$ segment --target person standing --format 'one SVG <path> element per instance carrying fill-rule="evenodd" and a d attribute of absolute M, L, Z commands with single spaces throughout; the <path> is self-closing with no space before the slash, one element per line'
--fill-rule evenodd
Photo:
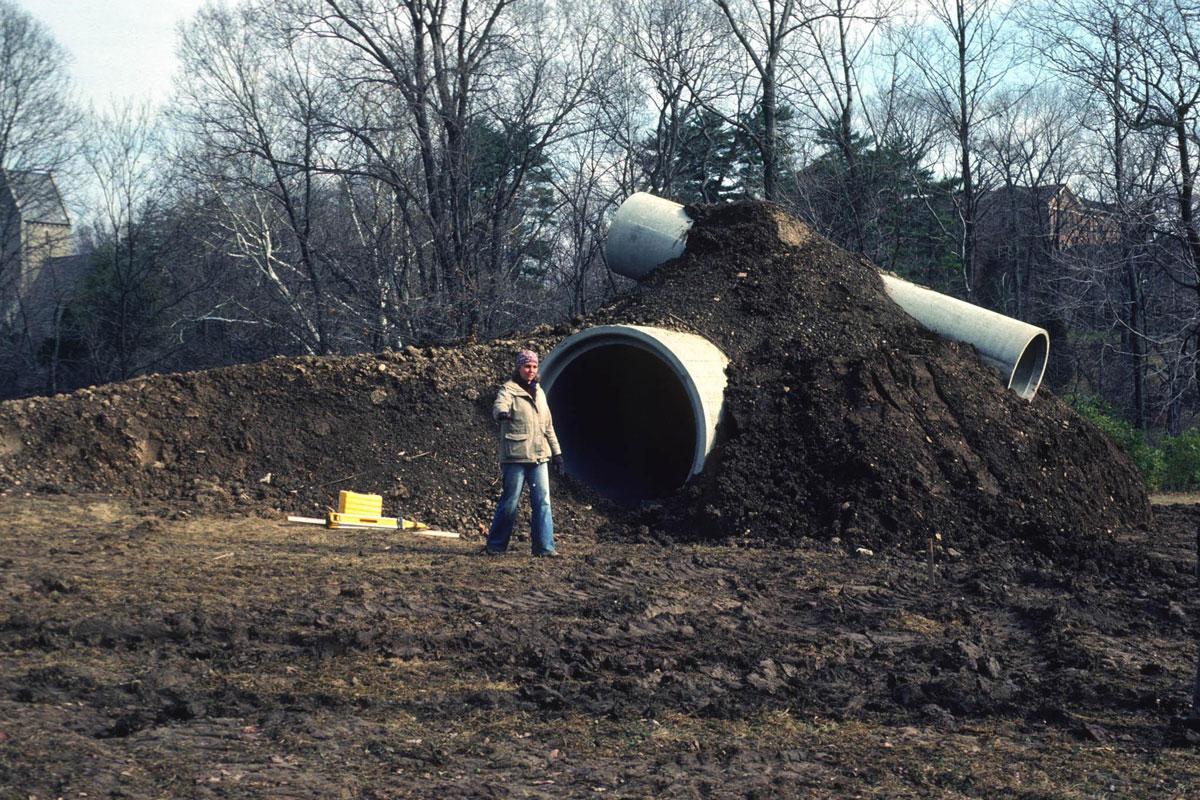
<path fill-rule="evenodd" d="M 552 462 L 559 473 L 563 471 L 563 459 L 545 394 L 538 382 L 538 355 L 529 349 L 517 352 L 515 372 L 499 389 L 492 410 L 493 417 L 499 424 L 500 463 L 503 486 L 484 549 L 486 554 L 499 555 L 506 553 L 515 522 L 518 504 L 523 487 L 528 483 L 532 510 L 531 550 L 534 556 L 556 556 L 550 495 L 548 463 Z"/>

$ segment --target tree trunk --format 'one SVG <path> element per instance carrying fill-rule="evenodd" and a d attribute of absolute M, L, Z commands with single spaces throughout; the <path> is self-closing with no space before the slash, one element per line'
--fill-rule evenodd
<path fill-rule="evenodd" d="M 1195 280 L 1196 291 L 1200 295 L 1200 234 L 1197 230 L 1194 209 L 1194 176 L 1190 162 L 1189 138 L 1186 115 L 1191 109 L 1180 109 L 1175 127 L 1176 141 L 1179 153 L 1179 162 L 1181 181 L 1179 200 L 1179 211 L 1186 244 L 1186 255 L 1190 263 Z"/>
<path fill-rule="evenodd" d="M 765 200 L 774 201 L 778 199 L 776 153 L 777 132 L 776 105 L 777 100 L 773 56 L 769 56 L 769 74 L 763 76 L 763 101 L 764 132 L 760 149 L 763 162 L 763 188 Z"/>
<path fill-rule="evenodd" d="M 968 43 L 963 2 L 957 2 L 958 90 L 959 109 L 958 130 L 958 141 L 962 166 L 962 191 L 961 216 L 963 228 L 960 253 L 965 290 L 969 297 L 974 291 L 975 217 L 975 190 L 971 159 L 971 121 L 968 106 L 968 94 L 966 69 L 968 61 Z"/>
<path fill-rule="evenodd" d="M 1144 344 L 1142 338 L 1142 300 L 1136 258 L 1132 253 L 1127 252 L 1125 256 L 1127 301 L 1127 324 L 1124 335 L 1131 371 L 1131 380 L 1133 423 L 1139 430 L 1146 430 L 1145 373 Z"/>

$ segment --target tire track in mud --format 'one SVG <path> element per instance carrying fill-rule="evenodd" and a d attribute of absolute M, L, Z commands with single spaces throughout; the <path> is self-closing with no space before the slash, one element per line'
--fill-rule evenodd
<path fill-rule="evenodd" d="M 899 593 L 879 586 L 853 587 L 827 608 L 812 599 L 811 587 L 805 585 L 806 568 L 772 559 L 780 568 L 768 578 L 740 579 L 728 562 L 701 556 L 666 554 L 662 561 L 629 562 L 614 559 L 595 564 L 588 590 L 530 588 L 515 598 L 502 591 L 479 593 L 473 614 L 480 614 L 483 624 L 463 638 L 463 657 L 476 659 L 484 669 L 516 678 L 519 700 L 543 710 L 573 709 L 596 715 L 641 716 L 668 708 L 727 716 L 755 707 L 782 705 L 812 693 L 813 678 L 843 679 L 847 662 L 878 645 L 847 626 L 886 615 Z M 893 647 L 904 637 L 892 637 Z"/>

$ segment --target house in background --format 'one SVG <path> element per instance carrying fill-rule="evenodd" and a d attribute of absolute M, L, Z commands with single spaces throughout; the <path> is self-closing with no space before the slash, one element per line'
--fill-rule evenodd
<path fill-rule="evenodd" d="M 91 269 L 90 256 L 77 254 L 71 221 L 53 174 L 46 172 L 0 170 L 0 378 L 6 385 L 6 397 L 58 390 L 58 373 L 62 368 L 59 351 L 65 312 Z M 39 366 L 49 360 L 49 375 Z"/>
<path fill-rule="evenodd" d="M 77 261 L 71 222 L 54 176 L 47 172 L 0 170 L 0 276 L 3 292 L 0 296 L 0 324 L 7 323 L 25 331 L 34 342 L 48 335 L 58 311 L 53 307 L 64 303 L 78 281 L 80 270 Z"/>
<path fill-rule="evenodd" d="M 1112 206 L 1080 197 L 1065 184 L 1049 184 L 1033 187 L 1010 185 L 986 192 L 979 200 L 980 235 L 990 234 L 1010 237 L 1014 234 L 1040 238 L 1052 248 L 1059 250 L 1075 246 L 1110 244 L 1119 241 L 1120 227 Z"/>
<path fill-rule="evenodd" d="M 1105 342 L 1072 335 L 1072 331 L 1096 330 L 1097 321 L 1088 317 L 1104 304 L 1100 286 L 1093 280 L 1081 279 L 1091 265 L 1104 265 L 1119 257 L 1122 239 L 1121 217 L 1113 207 L 1081 197 L 1064 183 L 1033 186 L 1004 186 L 986 193 L 980 198 L 977 237 L 976 302 L 1048 329 L 1055 355 L 1050 360 L 1044 380 L 1056 390 L 1081 381 L 1093 386 L 1093 364 L 1103 363 Z"/>
<path fill-rule="evenodd" d="M 1049 184 L 1034 187 L 1009 185 L 987 192 L 980 198 L 978 210 L 977 247 L 978 254 L 976 287 L 982 300 L 990 307 L 1023 319 L 1042 322 L 1050 282 L 1054 277 L 1056 255 L 1068 251 L 1100 250 L 1120 242 L 1121 232 L 1118 217 L 1110 206 L 1080 197 L 1065 184 Z"/>

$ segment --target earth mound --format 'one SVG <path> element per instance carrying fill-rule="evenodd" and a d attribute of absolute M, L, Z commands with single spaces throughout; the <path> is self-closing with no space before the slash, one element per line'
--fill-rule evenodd
<path fill-rule="evenodd" d="M 565 530 L 608 528 L 624 535 L 666 530 L 675 537 L 736 538 L 783 544 L 799 535 L 840 539 L 848 546 L 922 548 L 934 535 L 959 550 L 997 540 L 1022 540 L 1044 553 L 1090 553 L 1108 531 L 1149 522 L 1149 506 L 1138 472 L 1104 435 L 1043 389 L 1031 404 L 1005 389 L 968 346 L 947 342 L 925 331 L 886 298 L 875 266 L 819 238 L 771 205 L 747 203 L 687 209 L 696 221 L 683 256 L 578 326 L 621 322 L 659 325 L 703 334 L 731 357 L 730 380 L 719 444 L 702 476 L 663 502 L 630 515 L 602 504 L 576 483 L 554 497 Z M 37 398 L 0 404 L 0 490 L 107 491 L 155 501 L 192 501 L 203 507 L 313 511 L 332 503 L 339 488 L 381 493 L 388 511 L 473 533 L 489 519 L 497 489 L 490 406 L 495 385 L 510 368 L 513 349 L 529 346 L 545 353 L 573 329 L 536 329 L 523 339 L 350 357 L 285 358 L 198 373 L 154 376 L 51 398 Z"/>
<path fill-rule="evenodd" d="M 599 315 L 604 321 L 662 325 L 689 330 L 709 338 L 730 357 L 725 419 L 713 457 L 701 479 L 681 493 L 685 508 L 699 508 L 692 527 L 697 534 L 783 543 L 794 536 L 839 537 L 849 546 L 920 545 L 939 535 L 943 545 L 964 549 L 995 540 L 1024 540 L 1040 552 L 1086 554 L 1116 529 L 1147 524 L 1151 512 L 1139 472 L 1108 438 L 1044 388 L 1031 403 L 1018 398 L 967 346 L 944 340 L 921 327 L 886 297 L 877 267 L 817 236 L 778 209 L 760 202 L 687 209 L 695 221 L 684 256 L 658 270 L 642 287 Z"/>
<path fill-rule="evenodd" d="M 521 340 L 387 352 L 377 356 L 276 358 L 261 362 L 199 372 L 151 376 L 54 397 L 14 401 L 0 405 L 0 487 L 49 492 L 109 492 L 157 503 L 193 503 L 203 510 L 314 513 L 333 506 L 341 489 L 383 494 L 385 512 L 472 534 L 490 518 L 497 493 L 494 430 L 489 417 L 495 388 L 511 366 L 512 353 L 521 346 L 546 350 L 558 339 L 543 332 Z M 563 498 L 559 511 L 571 525 L 586 526 L 587 504 Z"/>

